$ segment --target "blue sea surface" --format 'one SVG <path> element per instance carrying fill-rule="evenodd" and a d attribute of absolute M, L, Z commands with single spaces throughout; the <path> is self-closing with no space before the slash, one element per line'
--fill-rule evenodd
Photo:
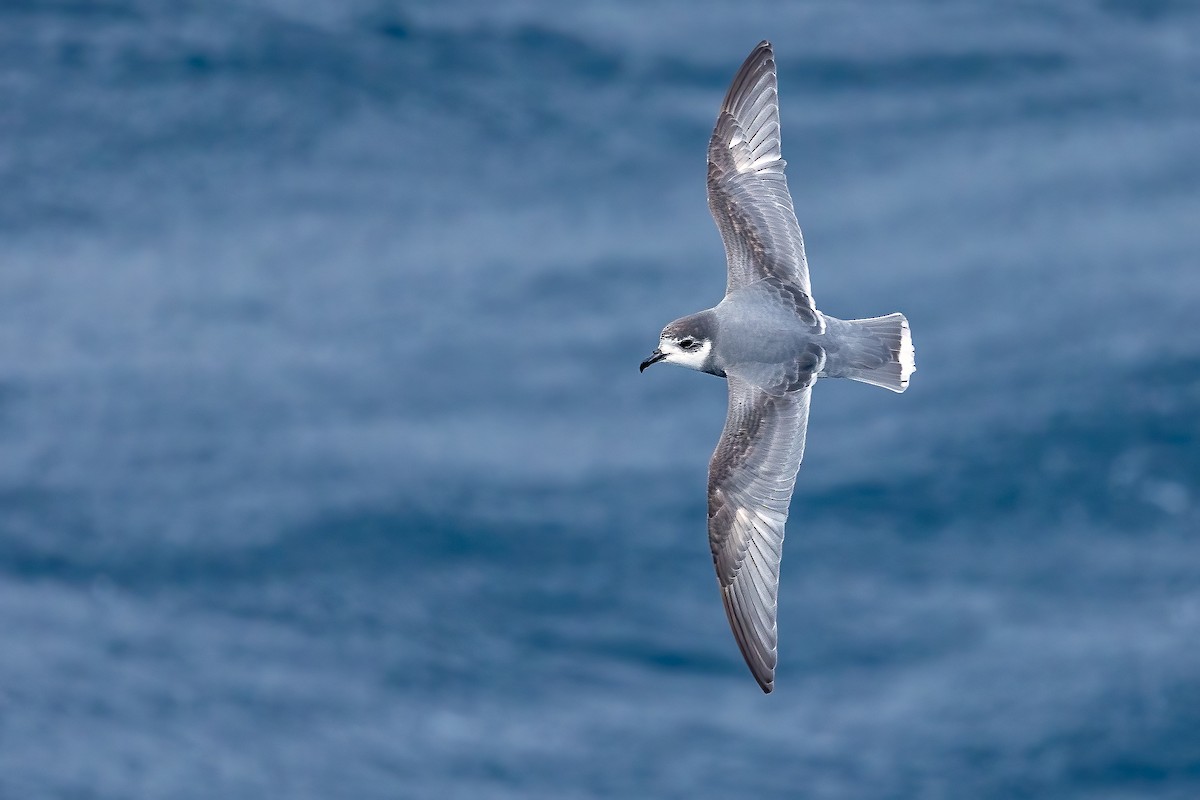
<path fill-rule="evenodd" d="M 4 0 L 0 11 L 0 798 L 174 798 L 690 798 L 1195 800 L 1200 783 L 1200 6 L 1180 0 L 980 3 L 549 2 L 322 0 Z M 666 321 L 716 303 L 725 285 L 723 250 L 704 201 L 704 151 L 722 93 L 746 53 L 764 37 L 778 53 L 785 158 L 820 308 L 844 319 L 904 310 L 915 334 L 918 371 L 904 396 L 838 380 L 818 385 L 783 558 L 777 691 L 763 696 L 742 663 L 720 606 L 705 533 L 705 466 L 724 420 L 724 382 L 676 368 L 636 371 Z"/>

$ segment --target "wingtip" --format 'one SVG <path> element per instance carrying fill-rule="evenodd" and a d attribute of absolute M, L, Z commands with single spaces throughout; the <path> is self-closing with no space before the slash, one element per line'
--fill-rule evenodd
<path fill-rule="evenodd" d="M 776 667 L 774 663 L 757 665 L 751 663 L 747 659 L 747 664 L 750 668 L 751 673 L 761 690 L 766 694 L 772 693 L 774 689 L 775 675 L 775 671 Z M 774 657 L 770 660 L 774 662 Z"/>

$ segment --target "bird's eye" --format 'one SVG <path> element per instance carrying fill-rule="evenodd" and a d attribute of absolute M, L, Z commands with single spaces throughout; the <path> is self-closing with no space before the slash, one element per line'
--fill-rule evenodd
<path fill-rule="evenodd" d="M 693 339 L 689 338 L 683 338 L 679 343 L 682 348 L 686 349 L 690 349 L 694 347 L 696 343 Z"/>

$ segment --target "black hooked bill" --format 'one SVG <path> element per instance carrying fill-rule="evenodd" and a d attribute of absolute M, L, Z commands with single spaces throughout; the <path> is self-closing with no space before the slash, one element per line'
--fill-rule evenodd
<path fill-rule="evenodd" d="M 659 349 L 655 349 L 649 358 L 648 358 L 640 364 L 639 372 L 643 372 L 649 366 L 666 358 L 666 354 Z"/>

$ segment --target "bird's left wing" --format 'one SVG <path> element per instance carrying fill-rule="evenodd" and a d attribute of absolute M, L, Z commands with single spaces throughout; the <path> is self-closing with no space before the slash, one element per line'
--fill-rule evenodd
<path fill-rule="evenodd" d="M 727 292 L 771 276 L 792 283 L 811 299 L 812 294 L 801 231 L 795 215 L 784 171 L 786 164 L 781 155 L 780 124 L 775 62 L 770 42 L 763 41 L 751 53 L 737 73 L 725 97 L 709 144 L 707 190 L 710 210 L 723 238 L 727 257 L 728 279 Z"/>
<path fill-rule="evenodd" d="M 729 403 L 725 428 L 710 463 L 708 489 L 708 531 L 715 567 L 728 619 L 742 654 L 763 691 L 772 691 L 777 657 L 776 603 L 782 545 L 789 504 L 805 445 L 812 381 L 793 391 L 770 393 L 732 374 L 728 375 Z"/>

